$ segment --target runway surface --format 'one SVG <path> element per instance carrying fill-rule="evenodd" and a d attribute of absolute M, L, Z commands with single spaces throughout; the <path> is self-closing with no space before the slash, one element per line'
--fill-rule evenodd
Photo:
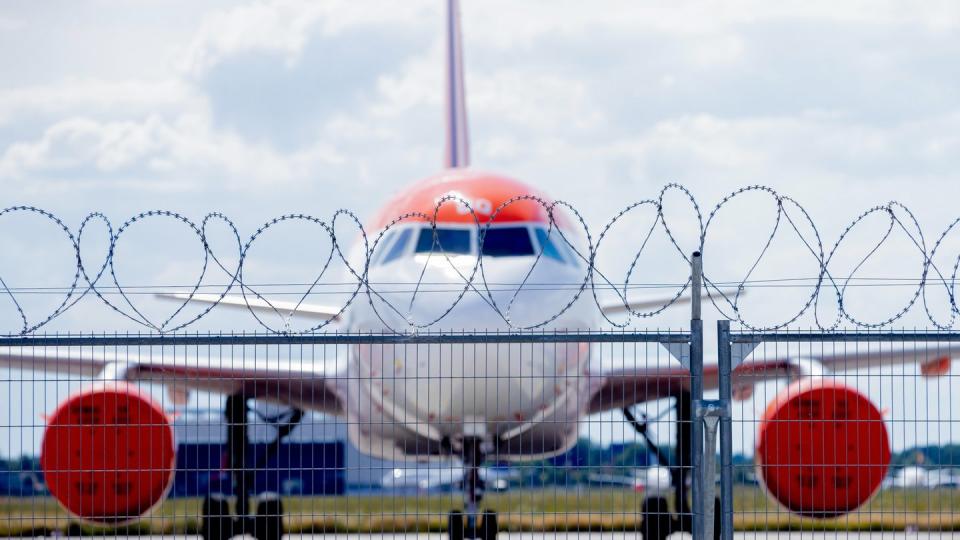
<path fill-rule="evenodd" d="M 854 538 L 858 540 L 872 540 L 902 538 L 922 540 L 952 538 L 960 539 L 960 533 L 943 532 L 808 532 L 752 532 L 736 533 L 733 537 L 737 540 L 797 540 Z M 639 538 L 638 533 L 500 533 L 497 539 L 510 540 L 635 540 Z M 446 534 L 337 534 L 335 535 L 285 535 L 284 538 L 290 540 L 368 540 L 374 538 L 389 540 L 447 540 Z M 170 540 L 199 539 L 200 537 L 173 535 L 163 536 L 102 537 L 128 540 Z M 684 534 L 677 534 L 668 537 L 672 540 L 689 540 L 691 536 Z"/>

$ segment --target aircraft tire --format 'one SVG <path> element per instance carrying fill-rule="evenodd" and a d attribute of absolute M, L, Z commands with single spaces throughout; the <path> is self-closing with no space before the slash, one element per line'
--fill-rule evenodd
<path fill-rule="evenodd" d="M 714 540 L 720 540 L 721 536 L 721 506 L 720 499 L 716 497 L 715 501 L 714 516 Z"/>
<path fill-rule="evenodd" d="M 481 524 L 482 540 L 496 540 L 498 529 L 498 522 L 497 513 L 491 510 L 484 510 Z"/>
<path fill-rule="evenodd" d="M 232 536 L 233 524 L 233 518 L 230 511 L 229 502 L 226 496 L 219 494 L 210 494 L 205 497 L 202 504 L 202 520 L 201 535 L 204 540 L 226 540 Z"/>
<path fill-rule="evenodd" d="M 462 512 L 454 510 L 448 514 L 448 530 L 449 540 L 464 540 L 464 517 Z"/>
<path fill-rule="evenodd" d="M 257 513 L 254 519 L 254 537 L 258 540 L 280 540 L 283 535 L 283 517 L 284 511 L 281 498 L 277 494 L 269 493 L 260 496 L 256 511 Z"/>
<path fill-rule="evenodd" d="M 649 497 L 644 500 L 641 509 L 642 520 L 641 525 L 641 534 L 645 540 L 663 540 L 671 533 L 672 527 L 672 522 L 666 498 L 660 497 Z"/>

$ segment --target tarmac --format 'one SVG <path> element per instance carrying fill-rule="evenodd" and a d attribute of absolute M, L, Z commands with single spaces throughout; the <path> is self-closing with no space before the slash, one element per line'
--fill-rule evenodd
<path fill-rule="evenodd" d="M 736 540 L 798 540 L 854 538 L 860 540 L 906 538 L 912 540 L 955 538 L 960 539 L 960 533 L 943 532 L 805 532 L 744 532 L 733 535 Z M 500 533 L 497 539 L 510 540 L 637 540 L 640 535 L 636 533 L 550 533 Z M 446 534 L 337 534 L 333 535 L 284 535 L 286 540 L 369 540 L 373 538 L 388 540 L 447 540 Z M 200 538 L 180 535 L 172 536 L 131 536 L 114 538 L 128 540 L 180 540 Z M 690 534 L 676 534 L 668 537 L 673 540 L 690 540 Z"/>

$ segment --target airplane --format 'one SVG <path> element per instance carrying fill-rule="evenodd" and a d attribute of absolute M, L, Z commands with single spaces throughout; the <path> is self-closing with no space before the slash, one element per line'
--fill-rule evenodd
<path fill-rule="evenodd" d="M 691 460 L 689 372 L 679 365 L 632 364 L 596 372 L 589 362 L 591 347 L 542 347 L 528 362 L 514 343 L 503 347 L 421 347 L 398 363 L 383 347 L 353 346 L 345 363 L 308 365 L 279 360 L 268 365 L 253 358 L 182 358 L 175 354 L 135 357 L 128 351 L 74 353 L 63 349 L 10 347 L 0 350 L 0 365 L 20 369 L 81 375 L 97 381 L 64 400 L 49 417 L 41 446 L 41 462 L 50 491 L 72 516 L 100 524 L 120 524 L 142 517 L 164 499 L 174 471 L 175 445 L 169 417 L 151 396 L 132 383 L 173 384 L 174 402 L 185 403 L 191 390 L 226 394 L 227 450 L 236 501 L 233 512 L 225 495 L 211 494 L 203 499 L 203 539 L 220 540 L 247 532 L 260 540 L 274 540 L 282 535 L 283 501 L 262 493 L 252 513 L 251 455 L 248 438 L 250 400 L 268 400 L 292 407 L 286 416 L 268 419 L 277 426 L 277 447 L 309 410 L 347 418 L 350 440 L 363 452 L 393 460 L 460 459 L 465 467 L 464 510 L 447 514 L 449 538 L 497 538 L 497 513 L 480 508 L 484 487 L 479 471 L 492 453 L 501 461 L 523 461 L 561 454 L 577 442 L 579 421 L 588 415 L 619 409 L 629 420 L 634 404 L 672 398 L 676 403 L 676 446 L 681 449 L 670 463 L 676 518 L 662 496 L 647 497 L 642 503 L 642 535 L 651 540 L 691 527 L 687 483 Z M 551 206 L 545 193 L 514 178 L 471 168 L 458 0 L 446 0 L 445 154 L 443 170 L 392 197 L 370 224 L 387 230 L 370 251 L 360 240 L 348 252 L 354 269 L 370 262 L 366 280 L 399 283 L 435 282 L 462 288 L 465 276 L 481 259 L 483 279 L 491 283 L 579 283 L 587 267 L 585 239 L 563 208 Z M 758 475 L 770 496 L 793 513 L 814 517 L 840 516 L 862 506 L 880 487 L 890 460 L 889 442 L 881 411 L 862 393 L 828 376 L 833 372 L 917 362 L 925 375 L 945 375 L 958 348 L 943 347 L 910 353 L 862 352 L 854 361 L 844 355 L 754 359 L 739 366 L 733 378 L 738 397 L 749 397 L 752 386 L 765 381 L 794 381 L 772 400 L 761 420 L 757 444 Z M 410 291 L 395 291 L 341 308 L 283 302 L 258 296 L 167 295 L 176 299 L 330 321 L 347 334 L 427 329 L 436 320 L 448 327 L 493 332 L 511 330 L 510 321 L 537 321 L 543 307 L 567 301 L 570 291 L 532 286 L 508 309 L 494 296 L 467 289 L 453 308 L 436 305 L 428 294 L 412 299 Z M 574 302 L 559 316 L 538 326 L 541 331 L 602 329 L 601 311 L 588 301 Z M 833 429 L 834 422 L 789 422 L 799 414 L 808 419 L 844 419 L 860 426 L 855 435 Z M 634 303 L 621 301 L 605 309 L 610 313 L 664 304 L 661 300 Z M 718 366 L 705 366 L 704 391 L 718 389 Z M 555 386 L 557 371 L 578 374 Z M 406 365 L 418 365 L 414 376 L 401 374 Z M 640 432 L 646 425 L 636 418 L 631 423 Z"/>
<path fill-rule="evenodd" d="M 461 488 L 466 471 L 460 463 L 443 463 L 435 467 L 396 467 L 386 473 L 382 478 L 380 484 L 382 488 L 396 491 L 420 493 L 425 492 L 448 491 Z M 479 470 L 478 476 L 483 483 L 487 491 L 504 491 L 508 489 L 511 480 L 519 480 L 518 471 L 484 467 Z"/>
<path fill-rule="evenodd" d="M 628 475 L 620 474 L 614 474 L 592 473 L 588 475 L 588 482 L 599 485 L 627 486 L 637 492 L 644 492 L 647 496 L 668 494 L 671 490 L 671 475 L 669 469 L 658 465 L 641 468 Z"/>

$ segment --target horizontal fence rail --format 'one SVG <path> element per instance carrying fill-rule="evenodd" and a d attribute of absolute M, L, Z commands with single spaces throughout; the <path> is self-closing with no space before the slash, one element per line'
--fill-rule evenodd
<path fill-rule="evenodd" d="M 268 334 L 177 334 L 158 335 L 152 334 L 135 335 L 123 334 L 78 335 L 0 336 L 0 346 L 19 347 L 96 346 L 109 347 L 149 346 L 278 345 L 332 345 L 377 344 L 383 345 L 521 343 L 647 343 L 680 344 L 689 343 L 691 334 L 680 332 L 586 332 L 568 331 L 515 333 L 505 332 L 464 333 L 431 331 L 417 334 L 395 334 L 391 333 L 286 335 Z"/>
<path fill-rule="evenodd" d="M 745 332 L 731 333 L 729 337 L 731 343 L 740 344 L 781 343 L 840 343 L 844 342 L 877 343 L 943 342 L 960 342 L 960 332 L 950 331 L 927 331 L 905 330 L 901 331 L 881 330 L 867 332 L 825 332 L 809 331 L 787 332 L 778 331 L 772 332 Z"/>

